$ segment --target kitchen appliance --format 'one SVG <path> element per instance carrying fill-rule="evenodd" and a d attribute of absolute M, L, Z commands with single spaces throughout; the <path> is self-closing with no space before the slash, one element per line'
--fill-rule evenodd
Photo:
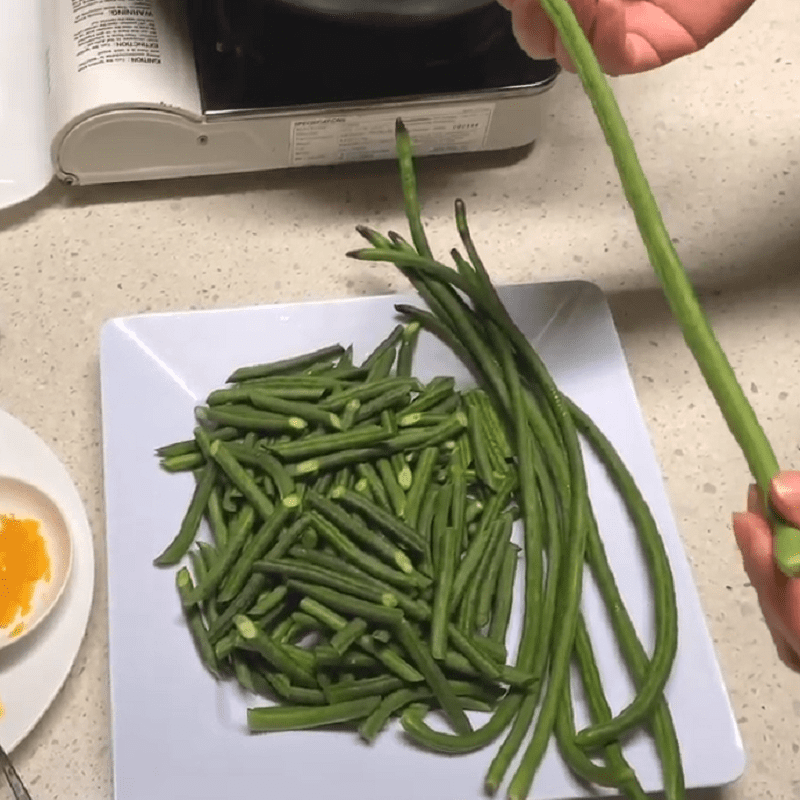
<path fill-rule="evenodd" d="M 0 18 L 9 17 L 0 33 L 0 77 L 14 113 L 0 118 L 0 135 L 21 145 L 0 161 L 0 207 L 38 192 L 55 174 L 69 184 L 86 184 L 253 171 L 394 158 L 394 121 L 400 115 L 411 132 L 418 155 L 509 149 L 531 145 L 541 130 L 548 93 L 559 71 L 554 61 L 533 61 L 519 48 L 512 32 L 509 13 L 493 0 L 43 0 L 20 6 L 0 0 Z"/>
<path fill-rule="evenodd" d="M 395 118 L 402 116 L 412 134 L 419 155 L 514 148 L 532 143 L 541 129 L 544 95 L 554 82 L 558 70 L 552 61 L 533 61 L 516 45 L 507 11 L 494 2 L 445 18 L 423 17 L 418 25 L 398 25 L 395 18 L 307 13 L 300 7 L 274 0 L 194 0 L 188 4 L 188 21 L 202 113 L 193 119 L 160 109 L 135 112 L 135 118 L 96 116 L 62 141 L 58 168 L 62 177 L 77 184 L 112 179 L 116 159 L 119 175 L 142 174 L 158 168 L 176 174 L 247 171 L 393 158 Z M 138 146 L 120 151 L 119 142 L 135 120 Z M 97 172 L 97 153 L 110 157 L 112 168 Z"/>

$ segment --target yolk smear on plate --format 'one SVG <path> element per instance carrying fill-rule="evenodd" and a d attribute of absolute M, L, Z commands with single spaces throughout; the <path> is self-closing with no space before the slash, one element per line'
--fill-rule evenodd
<path fill-rule="evenodd" d="M 13 516 L 0 515 L 0 628 L 6 629 L 15 619 L 19 611 L 23 617 L 31 611 L 34 591 L 39 580 L 49 581 L 51 577 L 51 567 L 45 541 L 40 532 L 40 523 L 33 519 L 19 519 Z"/>

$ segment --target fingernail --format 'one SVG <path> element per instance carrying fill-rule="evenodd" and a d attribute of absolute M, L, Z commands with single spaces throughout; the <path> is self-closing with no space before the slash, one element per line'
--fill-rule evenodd
<path fill-rule="evenodd" d="M 798 493 L 796 487 L 784 481 L 783 477 L 779 476 L 773 479 L 771 489 L 775 496 L 785 503 L 796 502 L 798 498 Z"/>

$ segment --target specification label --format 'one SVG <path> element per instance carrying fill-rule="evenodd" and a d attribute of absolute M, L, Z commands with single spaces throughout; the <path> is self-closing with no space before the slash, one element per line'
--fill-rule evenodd
<path fill-rule="evenodd" d="M 401 116 L 413 139 L 415 154 L 425 155 L 476 151 L 484 147 L 494 107 L 493 103 L 448 106 L 408 112 L 395 111 L 376 114 L 351 114 L 311 117 L 293 122 L 291 132 L 291 163 L 295 166 L 321 165 L 395 158 L 395 120 Z"/>

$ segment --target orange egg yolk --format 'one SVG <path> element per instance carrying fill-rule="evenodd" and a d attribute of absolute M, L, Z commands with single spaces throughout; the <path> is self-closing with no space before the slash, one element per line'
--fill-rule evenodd
<path fill-rule="evenodd" d="M 4 629 L 11 625 L 20 613 L 23 617 L 31 611 L 34 592 L 37 584 L 40 580 L 49 581 L 51 577 L 50 559 L 47 552 L 45 540 L 39 531 L 40 525 L 36 519 L 21 519 L 11 516 L 0 515 L 0 628 Z"/>

